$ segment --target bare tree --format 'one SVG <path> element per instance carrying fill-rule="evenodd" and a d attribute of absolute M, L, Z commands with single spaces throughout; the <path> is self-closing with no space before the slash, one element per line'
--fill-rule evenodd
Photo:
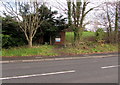
<path fill-rule="evenodd" d="M 105 27 L 106 29 L 107 27 L 107 35 L 108 39 L 107 37 L 108 40 L 106 40 L 110 43 L 113 42 L 117 42 L 118 38 L 118 2 L 104 2 L 102 6 L 101 7 L 100 9 L 99 7 L 98 13 L 96 10 L 97 17 L 96 15 L 97 20 L 100 24 L 100 25 Z M 100 10 L 100 14 L 99 12 Z"/>
<path fill-rule="evenodd" d="M 14 17 L 14 19 L 15 19 L 17 20 L 21 30 L 24 34 L 28 43 L 28 46 L 31 47 L 32 47 L 32 44 L 33 38 L 35 35 L 37 30 L 40 26 L 43 21 L 41 21 L 41 17 L 39 12 L 38 10 L 40 5 L 41 4 L 37 2 L 37 0 L 33 2 L 33 1 L 30 0 L 29 2 L 15 2 L 15 5 L 11 4 L 9 3 L 11 2 L 2 2 L 2 3 L 4 6 L 8 14 Z"/>
<path fill-rule="evenodd" d="M 67 1 L 68 9 L 68 22 L 71 28 L 73 29 L 74 33 L 74 40 L 75 44 L 78 44 L 80 40 L 82 33 L 82 32 L 84 28 L 83 29 L 84 25 L 84 23 L 83 25 L 86 15 L 95 8 L 97 7 L 93 7 L 87 10 L 86 9 L 88 5 L 90 2 L 89 2 L 85 0 L 81 1 L 82 0 L 75 0 L 77 1 L 72 0 L 74 1 L 69 0 Z"/>

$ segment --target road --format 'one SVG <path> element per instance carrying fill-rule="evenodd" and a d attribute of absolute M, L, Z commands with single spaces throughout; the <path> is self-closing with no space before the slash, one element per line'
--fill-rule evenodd
<path fill-rule="evenodd" d="M 119 68 L 118 61 L 118 57 L 116 56 L 111 56 L 113 57 L 97 58 L 86 58 L 80 59 L 64 60 L 46 61 L 33 62 L 21 63 L 23 62 L 10 63 L 2 64 L 2 78 L 0 78 L 0 82 L 1 81 L 4 83 L 117 83 L 118 81 L 118 66 Z"/>

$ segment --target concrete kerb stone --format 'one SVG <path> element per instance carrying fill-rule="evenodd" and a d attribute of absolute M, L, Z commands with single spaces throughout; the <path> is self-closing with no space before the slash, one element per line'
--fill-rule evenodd
<path fill-rule="evenodd" d="M 59 60 L 68 60 L 75 59 L 88 58 L 102 58 L 107 57 L 118 56 L 118 54 L 116 55 L 110 55 L 102 56 L 104 55 L 100 56 L 101 55 L 97 56 L 92 56 L 78 57 L 74 57 L 60 58 L 52 58 L 44 59 L 40 59 L 26 60 L 12 60 L 4 61 L 0 61 L 0 63 L 9 63 L 22 62 L 29 62 L 42 61 L 46 61 Z"/>

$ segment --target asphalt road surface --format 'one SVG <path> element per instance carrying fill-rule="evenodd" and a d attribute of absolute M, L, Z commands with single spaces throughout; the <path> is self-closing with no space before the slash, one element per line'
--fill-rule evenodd
<path fill-rule="evenodd" d="M 22 63 L 23 62 L 10 63 L 2 64 L 2 78 L 0 78 L 0 82 L 1 81 L 4 83 L 118 83 L 118 66 L 119 68 L 118 61 L 118 57 L 116 56 L 111 56 L 113 57 L 99 58 L 88 58 L 80 59 L 64 60 L 46 61 L 33 62 L 25 63 L 26 62 Z"/>

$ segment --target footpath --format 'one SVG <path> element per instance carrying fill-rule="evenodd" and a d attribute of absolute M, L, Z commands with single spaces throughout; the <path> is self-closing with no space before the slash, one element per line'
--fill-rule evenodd
<path fill-rule="evenodd" d="M 102 53 L 88 54 L 73 55 L 66 55 L 62 56 L 64 55 L 60 56 L 29 56 L 15 57 L 2 57 L 2 60 L 1 58 L 0 63 L 8 63 L 23 62 L 28 62 L 41 61 L 56 60 L 64 60 L 68 59 L 66 60 L 70 59 L 74 59 L 87 58 L 98 58 L 111 57 L 115 57 L 119 56 L 120 53 L 115 52 L 113 53 Z"/>

